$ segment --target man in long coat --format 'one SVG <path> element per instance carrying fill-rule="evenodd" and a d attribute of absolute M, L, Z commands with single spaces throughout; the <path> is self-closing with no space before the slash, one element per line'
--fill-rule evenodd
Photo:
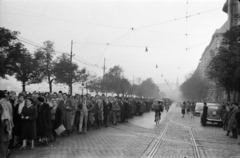
<path fill-rule="evenodd" d="M 238 110 L 238 107 L 236 103 L 232 104 L 232 111 L 230 113 L 230 119 L 229 120 L 227 130 L 229 135 L 229 132 L 232 132 L 232 136 L 231 137 L 233 138 L 237 138 L 236 127 L 235 115 Z"/>
<path fill-rule="evenodd" d="M 207 104 L 208 103 L 204 102 L 203 111 L 201 119 L 201 122 L 203 126 L 206 126 L 207 119 L 208 109 Z"/>
<path fill-rule="evenodd" d="M 71 100 L 69 99 L 68 98 L 66 93 L 64 93 L 63 96 L 63 101 L 62 99 L 59 103 L 59 107 L 62 112 L 62 121 L 68 135 L 70 135 L 70 130 L 72 129 L 71 114 L 71 113 L 75 108 Z"/>

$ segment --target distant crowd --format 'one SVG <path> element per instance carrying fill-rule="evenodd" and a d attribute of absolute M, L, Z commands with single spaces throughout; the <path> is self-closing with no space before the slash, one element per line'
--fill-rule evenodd
<path fill-rule="evenodd" d="M 0 91 L 0 115 L 1 119 L 0 124 L 0 157 L 3 158 L 10 156 L 10 149 L 13 148 L 26 149 L 29 144 L 32 151 L 36 145 L 46 145 L 50 142 L 55 141 L 59 137 L 69 136 L 73 133 L 81 134 L 85 134 L 92 128 L 98 129 L 102 127 L 108 127 L 110 124 L 115 125 L 122 123 L 127 122 L 129 118 L 132 118 L 137 115 L 141 116 L 145 112 L 150 112 L 153 100 L 145 98 L 119 97 L 114 97 L 102 95 L 91 96 L 90 94 L 82 95 L 77 94 L 74 96 L 69 95 L 60 91 L 57 93 L 39 93 L 35 92 L 31 93 L 21 92 L 17 96 L 15 92 Z"/>

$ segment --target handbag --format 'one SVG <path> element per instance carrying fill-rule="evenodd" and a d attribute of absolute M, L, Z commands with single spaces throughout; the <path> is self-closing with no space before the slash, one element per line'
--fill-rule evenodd
<path fill-rule="evenodd" d="M 64 126 L 62 125 L 60 125 L 55 131 L 57 135 L 59 135 L 66 130 Z"/>

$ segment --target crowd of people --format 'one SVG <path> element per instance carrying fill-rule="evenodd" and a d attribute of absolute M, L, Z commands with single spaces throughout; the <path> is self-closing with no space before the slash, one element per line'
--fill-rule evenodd
<path fill-rule="evenodd" d="M 182 114 L 182 116 L 183 118 L 185 114 L 189 115 L 190 114 L 192 119 L 193 117 L 194 119 L 195 113 L 196 103 L 194 102 L 189 101 L 185 101 L 181 104 L 182 112 L 181 110 Z"/>
<path fill-rule="evenodd" d="M 122 123 L 127 122 L 129 118 L 132 118 L 137 115 L 141 116 L 145 112 L 150 112 L 153 100 L 145 98 L 121 97 L 107 97 L 103 94 L 101 95 L 91 96 L 90 94 L 82 95 L 77 94 L 73 96 L 61 92 L 57 93 L 40 93 L 35 92 L 31 93 L 22 92 L 17 95 L 16 92 L 0 91 L 0 115 L 1 119 L 0 124 L 0 157 L 4 158 L 10 156 L 10 149 L 13 148 L 26 149 L 28 144 L 33 151 L 35 145 L 46 145 L 50 142 L 55 141 L 58 136 L 60 137 L 69 136 L 74 133 L 81 134 L 86 134 L 89 129 L 98 129 L 102 127 L 108 127 L 110 124 L 115 125 Z"/>
<path fill-rule="evenodd" d="M 223 130 L 226 131 L 227 131 L 226 136 L 230 136 L 230 138 L 237 138 L 238 140 L 238 145 L 240 145 L 240 108 L 238 103 L 229 103 L 229 102 L 225 104 L 224 103 L 222 104 L 223 108 Z"/>
<path fill-rule="evenodd" d="M 222 111 L 221 115 L 222 121 L 223 130 L 227 132 L 226 135 L 226 136 L 230 136 L 230 138 L 234 138 L 238 139 L 238 143 L 236 144 L 240 145 L 240 108 L 238 103 L 232 103 L 228 102 L 229 103 L 220 103 L 218 104 L 222 106 Z M 187 112 L 187 114 L 191 113 L 191 118 L 194 118 L 195 112 L 196 103 L 188 101 L 184 101 L 182 105 L 181 104 L 182 110 L 182 117 L 184 117 L 185 113 L 186 110 Z M 208 111 L 208 107 L 206 102 L 204 102 L 203 105 L 202 113 L 201 118 L 201 122 L 202 126 L 206 126 L 207 124 Z"/>

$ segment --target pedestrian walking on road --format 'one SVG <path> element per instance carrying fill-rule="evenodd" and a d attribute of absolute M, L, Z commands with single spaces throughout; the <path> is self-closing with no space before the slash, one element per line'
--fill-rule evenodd
<path fill-rule="evenodd" d="M 182 115 L 183 118 L 185 114 L 186 105 L 185 100 L 181 106 L 182 110 L 181 109 Z"/>
<path fill-rule="evenodd" d="M 228 129 L 227 127 L 228 132 L 227 134 L 228 136 L 231 131 L 232 133 L 231 139 L 232 138 L 237 138 L 236 128 L 236 124 L 235 115 L 238 110 L 238 108 L 237 103 L 233 103 L 235 104 L 232 104 L 232 110 L 230 114 L 230 118 L 228 124 Z"/>
<path fill-rule="evenodd" d="M 186 104 L 187 115 L 189 115 L 190 111 L 190 103 L 191 105 L 190 101 L 187 101 Z"/>
<path fill-rule="evenodd" d="M 238 110 L 235 115 L 236 124 L 237 132 L 238 141 L 238 145 L 240 145 L 240 109 L 238 104 Z"/>
<path fill-rule="evenodd" d="M 229 113 L 229 109 L 230 110 L 228 106 L 226 105 L 224 105 L 224 102 L 222 106 L 223 106 L 223 115 L 222 119 L 223 123 L 223 130 L 226 131 L 227 131 L 228 123 L 228 119 L 229 115 L 228 117 Z"/>
<path fill-rule="evenodd" d="M 203 111 L 201 119 L 202 126 L 206 126 L 207 119 L 208 109 L 207 104 L 208 103 L 204 102 Z"/>
<path fill-rule="evenodd" d="M 194 102 L 192 102 L 190 107 L 191 117 L 192 118 L 194 118 L 195 114 L 195 110 L 196 106 Z"/>

